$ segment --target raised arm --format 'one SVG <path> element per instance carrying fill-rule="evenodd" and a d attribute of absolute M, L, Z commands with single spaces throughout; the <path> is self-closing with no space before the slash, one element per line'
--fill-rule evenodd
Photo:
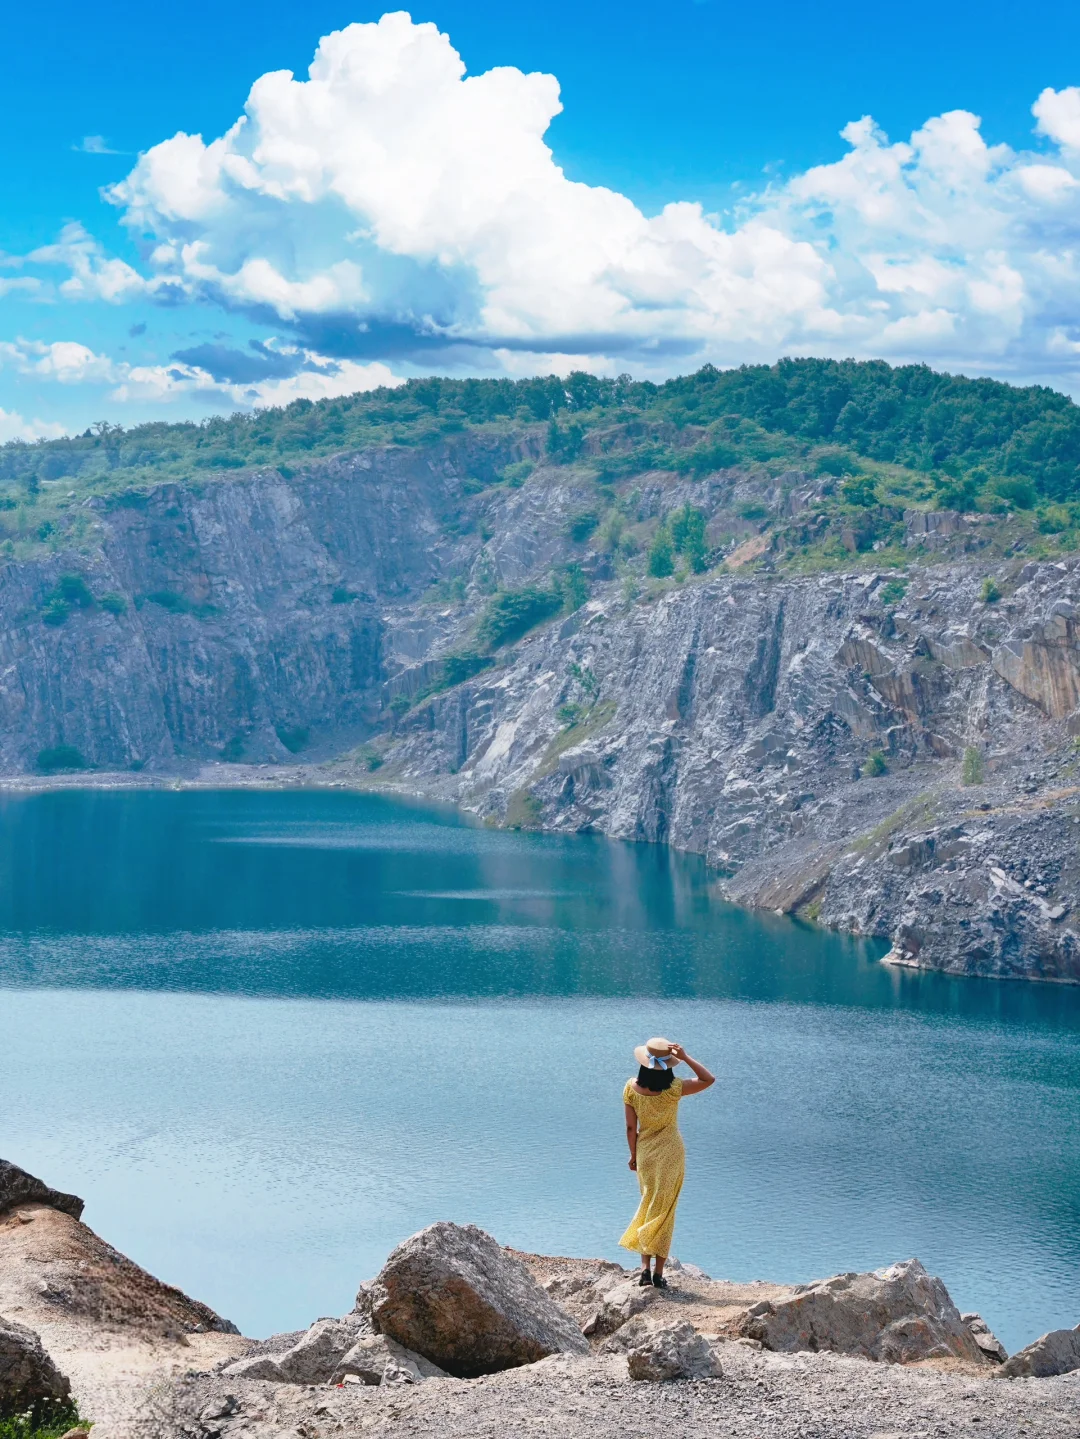
<path fill-rule="evenodd" d="M 671 1050 L 672 1055 L 680 1061 L 688 1065 L 694 1073 L 696 1079 L 682 1082 L 682 1095 L 686 1095 L 701 1092 L 715 1083 L 715 1076 L 704 1066 L 689 1056 L 681 1045 L 673 1044 Z"/>
<path fill-rule="evenodd" d="M 629 1169 L 636 1170 L 636 1157 L 638 1126 L 637 1113 L 629 1103 L 624 1103 L 626 1131 L 630 1152 Z"/>

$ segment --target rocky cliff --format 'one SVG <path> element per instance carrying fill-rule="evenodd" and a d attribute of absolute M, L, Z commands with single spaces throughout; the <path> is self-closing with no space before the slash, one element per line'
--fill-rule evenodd
<path fill-rule="evenodd" d="M 0 763 L 9 775 L 61 762 L 184 774 L 210 763 L 329 763 L 331 776 L 450 799 L 500 824 L 595 832 L 700 851 L 717 867 L 732 898 L 890 940 L 890 961 L 972 974 L 1080 981 L 1077 744 L 1080 721 L 1080 576 L 1074 559 L 1023 562 L 994 547 L 994 519 L 920 510 L 903 517 L 909 565 L 879 573 L 853 537 L 847 569 L 807 574 L 782 561 L 776 536 L 814 523 L 814 500 L 829 479 L 728 470 L 694 478 L 661 471 L 602 485 L 586 459 L 562 466 L 520 464 L 542 446 L 526 432 L 513 441 L 465 435 L 426 449 L 382 448 L 321 461 L 288 478 L 276 471 L 87 500 L 83 547 L 0 569 Z M 657 521 L 689 503 L 706 519 L 710 570 L 650 582 L 641 554 Z M 552 568 L 575 575 L 558 612 L 511 643 L 477 642 L 477 623 L 493 593 L 528 585 L 550 597 Z"/>

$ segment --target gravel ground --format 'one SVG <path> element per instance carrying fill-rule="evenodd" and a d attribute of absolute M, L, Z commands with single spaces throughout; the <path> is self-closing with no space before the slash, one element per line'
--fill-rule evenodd
<path fill-rule="evenodd" d="M 180 1434 L 198 1439 L 329 1439 L 333 1436 L 431 1436 L 436 1439 L 502 1439 L 506 1436 L 552 1435 L 562 1439 L 659 1439 L 662 1434 L 699 1439 L 932 1439 L 970 1435 L 985 1439 L 1072 1439 L 1080 1434 L 1080 1373 L 1049 1380 L 1002 1381 L 929 1366 L 901 1368 L 825 1354 L 784 1356 L 750 1350 L 737 1343 L 720 1343 L 723 1379 L 657 1384 L 630 1381 L 623 1357 L 553 1358 L 525 1368 L 472 1381 L 433 1380 L 414 1387 L 317 1389 L 193 1377 L 178 1387 L 171 1407 L 159 1410 L 154 1439 Z"/>

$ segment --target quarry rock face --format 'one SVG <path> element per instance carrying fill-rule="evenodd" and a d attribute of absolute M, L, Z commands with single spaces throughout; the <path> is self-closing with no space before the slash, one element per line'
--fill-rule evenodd
<path fill-rule="evenodd" d="M 412 1236 L 393 1251 L 371 1287 L 373 1323 L 378 1331 L 451 1374 L 466 1378 L 528 1364 L 555 1353 L 586 1354 L 590 1347 L 571 1317 L 558 1307 L 520 1263 L 505 1252 L 492 1237 L 479 1228 L 440 1222 Z"/>
<path fill-rule="evenodd" d="M 777 1302 L 764 1301 L 750 1308 L 743 1324 L 743 1333 L 772 1350 L 787 1352 L 825 1350 L 893 1363 L 909 1363 L 924 1359 L 953 1357 L 973 1361 L 983 1360 L 983 1352 L 957 1310 L 941 1280 L 928 1274 L 919 1261 L 913 1259 L 873 1272 L 844 1274 L 804 1287 L 790 1299 Z"/>
<path fill-rule="evenodd" d="M 741 563 L 652 588 L 623 583 L 612 554 L 574 535 L 573 517 L 599 504 L 591 470 L 540 464 L 520 488 L 488 483 L 521 443 L 466 434 L 427 448 L 383 447 L 316 462 L 290 479 L 275 471 L 90 500 L 91 551 L 9 562 L 0 567 L 0 773 L 23 774 L 64 746 L 91 767 L 186 774 L 209 762 L 280 764 L 338 756 L 337 780 L 451 800 L 495 823 L 665 843 L 703 855 L 723 873 L 730 898 L 887 941 L 890 963 L 956 973 L 1080 982 L 1080 870 L 1074 739 L 1080 732 L 1080 575 L 1076 560 L 998 564 L 999 600 L 982 599 L 986 566 L 962 548 L 978 541 L 979 518 L 912 511 L 908 535 L 921 557 L 900 583 L 891 571 L 787 575 L 771 572 L 767 533 L 738 518 L 738 504 L 754 498 L 785 515 L 820 483 L 797 471 L 783 477 L 643 475 L 620 500 L 642 522 L 690 503 L 705 511 L 711 529 L 757 545 L 756 571 Z M 549 584 L 553 566 L 577 564 L 590 589 L 588 601 L 494 651 L 480 673 L 448 686 L 443 659 L 477 647 L 476 623 L 496 589 Z M 94 600 L 53 626 L 44 622 L 45 595 L 70 571 L 81 573 Z"/>

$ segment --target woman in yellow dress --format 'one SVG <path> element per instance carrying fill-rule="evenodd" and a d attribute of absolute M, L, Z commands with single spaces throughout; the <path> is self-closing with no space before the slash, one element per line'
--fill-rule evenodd
<path fill-rule="evenodd" d="M 642 1269 L 639 1286 L 668 1287 L 662 1273 L 670 1250 L 677 1204 L 684 1178 L 685 1149 L 676 1121 L 680 1098 L 703 1091 L 715 1083 L 715 1078 L 705 1067 L 689 1057 L 681 1046 L 658 1036 L 633 1051 L 639 1065 L 638 1077 L 627 1081 L 623 1093 L 627 1135 L 630 1151 L 629 1169 L 637 1172 L 641 1196 L 638 1210 L 620 1241 L 620 1246 L 641 1254 Z M 696 1078 L 684 1082 L 672 1073 L 677 1063 L 686 1062 Z"/>

